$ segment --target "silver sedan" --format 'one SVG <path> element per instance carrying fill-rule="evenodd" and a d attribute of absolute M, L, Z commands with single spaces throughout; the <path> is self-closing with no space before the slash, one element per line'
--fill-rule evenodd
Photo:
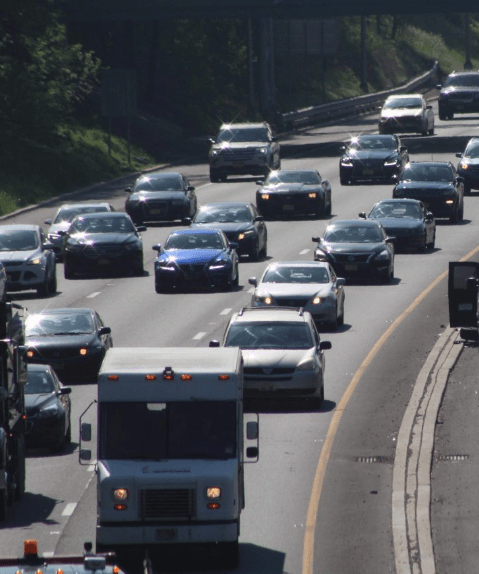
<path fill-rule="evenodd" d="M 316 324 L 325 324 L 334 330 L 344 323 L 344 306 L 345 296 L 344 289 L 345 279 L 337 277 L 331 265 L 327 262 L 286 261 L 272 263 L 268 266 L 259 281 L 255 277 L 249 278 L 249 283 L 255 287 L 251 302 L 252 307 L 284 306 L 291 307 L 300 307 L 311 313 Z"/>

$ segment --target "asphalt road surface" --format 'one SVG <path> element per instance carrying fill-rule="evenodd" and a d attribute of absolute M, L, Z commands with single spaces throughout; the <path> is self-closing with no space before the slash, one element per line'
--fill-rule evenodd
<path fill-rule="evenodd" d="M 448 326 L 446 280 L 437 280 L 446 272 L 449 261 L 460 259 L 479 245 L 479 194 L 465 198 L 464 221 L 456 226 L 439 220 L 435 251 L 396 255 L 395 279 L 390 285 L 346 284 L 345 324 L 335 333 L 322 333 L 322 339 L 332 341 L 332 349 L 326 352 L 325 400 L 318 412 L 299 402 L 273 403 L 269 401 L 254 405 L 260 412 L 260 461 L 246 467 L 246 508 L 242 515 L 239 572 L 274 574 L 337 574 L 354 573 L 383 574 L 396 571 L 391 505 L 392 478 L 399 430 L 421 367 Z M 314 245 L 310 238 L 321 234 L 328 219 L 301 218 L 296 220 L 268 221 L 268 261 L 241 261 L 239 287 L 230 293 L 155 294 L 152 244 L 163 242 L 174 225 L 154 224 L 143 233 L 145 269 L 144 277 L 63 279 L 62 264 L 58 265 L 58 294 L 47 299 L 38 299 L 34 293 L 14 294 L 13 298 L 33 311 L 46 307 L 93 306 L 112 329 L 114 346 L 207 346 L 211 339 L 220 339 L 231 313 L 250 302 L 249 276 L 259 276 L 268 262 L 275 260 L 312 260 Z M 25 538 L 38 538 L 40 553 L 81 553 L 84 540 L 95 540 L 95 467 L 79 465 L 77 452 L 78 418 L 95 397 L 95 384 L 76 384 L 73 389 L 73 443 L 66 453 L 53 455 L 42 451 L 29 452 L 27 467 L 27 492 L 23 501 L 12 507 L 9 519 L 0 531 L 0 555 L 21 555 Z M 342 187 L 339 182 L 339 146 L 353 134 L 378 132 L 376 114 L 331 126 L 311 128 L 282 139 L 282 168 L 317 168 L 332 184 L 333 209 L 331 218 L 351 218 L 370 209 L 377 200 L 392 197 L 392 185 L 359 185 Z M 442 123 L 436 116 L 435 136 L 402 136 L 413 160 L 456 160 L 455 155 L 477 131 L 479 116 L 466 116 Z M 217 201 L 255 201 L 255 178 L 231 178 L 223 184 L 210 184 L 206 158 L 174 166 L 173 170 L 185 173 L 196 188 L 201 204 Z M 124 189 L 135 177 L 131 176 L 71 195 L 69 199 L 105 199 L 121 210 L 126 197 Z M 178 567 L 186 572 L 214 571 L 207 555 L 185 561 L 159 556 L 154 563 L 155 571 L 168 572 Z M 66 198 L 16 215 L 8 221 L 42 224 Z M 468 503 L 454 481 L 443 480 L 439 498 L 466 510 Z M 438 519 L 437 528 L 442 537 L 448 536 L 449 521 Z M 443 568 L 437 572 L 474 571 Z M 459 407 L 450 414 L 462 417 Z M 477 551 L 471 544 L 463 552 Z M 467 492 L 472 496 L 473 482 Z"/>

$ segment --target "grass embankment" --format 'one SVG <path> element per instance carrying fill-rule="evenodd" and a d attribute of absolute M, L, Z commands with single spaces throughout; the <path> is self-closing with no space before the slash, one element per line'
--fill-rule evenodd
<path fill-rule="evenodd" d="M 128 165 L 128 148 L 126 140 L 115 136 L 111 137 L 111 154 L 108 153 L 108 130 L 99 122 L 93 125 L 71 125 L 62 127 L 57 138 L 46 141 L 4 141 L 0 185 L 0 209 L 2 214 L 10 213 L 19 207 L 35 203 L 60 194 L 84 187 L 95 182 L 112 179 L 126 173 L 140 170 L 149 165 L 157 165 L 165 162 L 166 156 L 160 152 L 154 157 L 138 146 L 132 145 L 130 156 L 132 165 Z M 374 92 L 400 85 L 430 68 L 434 60 L 438 60 L 443 73 L 463 69 L 465 57 L 464 50 L 464 15 L 399 16 L 395 24 L 392 16 L 382 16 L 379 22 L 373 17 L 368 18 L 367 35 L 368 92 Z M 299 78 L 294 90 L 286 90 L 279 107 L 284 111 L 320 103 L 323 98 L 328 101 L 361 95 L 360 82 L 361 72 L 360 49 L 360 17 L 344 18 L 339 21 L 340 39 L 338 52 L 328 57 L 324 95 L 320 83 L 321 63 L 309 62 L 306 76 Z M 474 69 L 479 69 L 479 23 L 471 17 L 472 61 Z M 281 95 L 281 75 L 277 76 L 277 84 Z"/>

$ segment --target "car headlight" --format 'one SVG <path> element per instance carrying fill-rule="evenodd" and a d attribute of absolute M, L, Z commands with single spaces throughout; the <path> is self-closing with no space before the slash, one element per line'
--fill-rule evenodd
<path fill-rule="evenodd" d="M 315 249 L 314 259 L 317 261 L 327 261 L 328 259 L 328 257 L 326 253 L 318 249 L 316 251 Z"/>
<path fill-rule="evenodd" d="M 470 167 L 468 163 L 465 162 L 461 162 L 459 166 L 459 169 L 466 170 Z"/>
<path fill-rule="evenodd" d="M 156 261 L 156 266 L 164 270 L 169 271 L 173 271 L 177 268 L 173 262 L 166 260 L 159 260 L 161 261 Z"/>
<path fill-rule="evenodd" d="M 308 198 L 313 199 L 317 198 L 318 194 L 315 192 L 310 192 L 312 193 L 308 193 Z"/>
<path fill-rule="evenodd" d="M 263 303 L 267 305 L 271 305 L 273 302 L 273 300 L 271 296 L 255 296 L 255 301 L 261 303 Z"/>
<path fill-rule="evenodd" d="M 58 405 L 56 404 L 52 404 L 52 405 L 47 407 L 43 409 L 38 412 L 38 417 L 41 418 L 52 418 L 57 417 L 60 413 L 60 409 Z"/>
<path fill-rule="evenodd" d="M 384 166 L 393 166 L 398 164 L 398 160 L 396 159 L 388 159 L 384 161 Z"/>
<path fill-rule="evenodd" d="M 29 265 L 40 265 L 42 264 L 42 260 L 40 258 L 36 257 L 35 258 L 28 260 L 27 263 Z"/>
<path fill-rule="evenodd" d="M 314 370 L 317 364 L 314 358 L 312 357 L 308 357 L 308 358 L 298 364 L 297 369 L 297 370 L 301 371 L 305 371 Z"/>
<path fill-rule="evenodd" d="M 325 300 L 320 297 L 317 296 L 312 299 L 312 304 L 315 305 L 320 305 Z"/>
<path fill-rule="evenodd" d="M 263 155 L 267 154 L 268 152 L 268 148 L 266 147 L 262 147 L 257 149 L 257 152 Z"/>
<path fill-rule="evenodd" d="M 218 270 L 223 269 L 227 266 L 228 262 L 229 261 L 222 260 L 218 260 L 213 262 L 209 265 L 209 269 L 213 271 L 214 270 Z"/>
<path fill-rule="evenodd" d="M 390 257 L 389 253 L 387 249 L 385 249 L 379 253 L 378 254 L 376 257 L 377 260 L 388 260 Z"/>
<path fill-rule="evenodd" d="M 266 193 L 263 193 L 260 195 L 261 199 L 266 201 L 270 199 L 270 194 Z"/>
<path fill-rule="evenodd" d="M 239 233 L 237 239 L 241 241 L 248 237 L 250 237 L 256 232 L 253 230 L 248 230 L 250 231 L 246 231 Z"/>
<path fill-rule="evenodd" d="M 352 159 L 348 157 L 347 158 L 343 158 L 341 161 L 341 165 L 346 166 L 352 166 L 353 164 Z"/>

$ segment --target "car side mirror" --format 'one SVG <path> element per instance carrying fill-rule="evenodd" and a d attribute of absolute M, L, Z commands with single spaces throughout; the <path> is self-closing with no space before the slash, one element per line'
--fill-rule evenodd
<path fill-rule="evenodd" d="M 425 220 L 428 221 L 433 221 L 434 217 L 433 213 L 432 212 L 428 212 L 425 217 Z"/>
<path fill-rule="evenodd" d="M 365 212 L 361 212 L 358 214 L 360 218 L 366 219 L 367 217 L 367 216 Z"/>
<path fill-rule="evenodd" d="M 107 335 L 111 334 L 111 328 L 106 326 L 102 327 L 98 330 L 99 335 Z"/>
<path fill-rule="evenodd" d="M 428 105 L 427 104 L 426 109 L 433 109 L 433 106 L 432 105 Z"/>
<path fill-rule="evenodd" d="M 397 238 L 395 237 L 387 237 L 385 241 L 387 242 L 385 243 L 389 243 L 393 244 L 397 242 Z"/>
<path fill-rule="evenodd" d="M 80 437 L 82 441 L 88 442 L 92 440 L 92 427 L 90 423 L 81 423 Z"/>
<path fill-rule="evenodd" d="M 455 157 L 462 158 L 463 154 L 464 153 L 458 152 L 454 155 L 457 156 Z M 47 223 L 46 221 L 45 223 Z"/>
<path fill-rule="evenodd" d="M 52 220 L 50 219 L 48 219 L 44 221 L 44 224 L 49 225 L 53 224 L 52 223 Z"/>
<path fill-rule="evenodd" d="M 255 287 L 257 287 L 258 284 L 257 279 L 256 277 L 250 277 L 247 282 Z"/>
<path fill-rule="evenodd" d="M 54 244 L 48 241 L 44 243 L 43 244 L 43 249 L 48 250 L 53 250 L 54 248 Z"/>
<path fill-rule="evenodd" d="M 195 191 L 195 187 L 193 186 L 188 186 L 187 189 L 187 191 Z"/>
<path fill-rule="evenodd" d="M 318 243 L 322 240 L 318 237 L 312 237 L 312 242 L 314 242 Z"/>
<path fill-rule="evenodd" d="M 220 347 L 220 344 L 218 340 L 211 340 L 209 343 L 209 347 L 212 348 L 216 348 Z"/>
<path fill-rule="evenodd" d="M 138 225 L 140 226 L 136 226 L 136 230 L 139 232 L 145 232 L 147 229 L 147 227 L 143 225 Z"/>
<path fill-rule="evenodd" d="M 186 226 L 190 226 L 192 222 L 192 219 L 190 217 L 186 217 L 182 219 L 182 224 Z"/>
<path fill-rule="evenodd" d="M 436 84 L 436 89 L 440 89 L 439 90 L 442 88 L 442 84 Z"/>
<path fill-rule="evenodd" d="M 254 218 L 254 222 L 263 222 L 264 220 L 264 216 L 260 215 L 261 216 L 257 216 Z"/>
<path fill-rule="evenodd" d="M 319 347 L 320 351 L 329 350 L 332 348 L 332 345 L 330 341 L 321 341 Z"/>
<path fill-rule="evenodd" d="M 346 283 L 346 279 L 341 277 L 338 277 L 336 281 L 336 285 L 339 286 L 344 286 Z"/>
<path fill-rule="evenodd" d="M 70 387 L 61 387 L 60 390 L 60 395 L 66 395 L 71 394 L 72 390 L 72 388 Z"/>
<path fill-rule="evenodd" d="M 131 193 L 132 191 L 132 187 L 130 186 L 126 187 L 125 190 L 126 192 Z"/>
<path fill-rule="evenodd" d="M 257 180 L 256 183 L 256 185 L 262 186 L 264 184 L 264 180 Z"/>
<path fill-rule="evenodd" d="M 158 252 L 159 253 L 161 252 L 162 248 L 161 244 L 157 244 L 152 246 L 152 249 Z"/>
<path fill-rule="evenodd" d="M 230 245 L 231 249 L 238 250 L 239 248 L 239 244 L 235 242 L 230 242 Z"/>
<path fill-rule="evenodd" d="M 339 149 L 338 147 L 340 153 L 344 153 L 346 151 L 346 147 L 345 145 L 341 145 L 340 147 L 339 145 Z"/>

